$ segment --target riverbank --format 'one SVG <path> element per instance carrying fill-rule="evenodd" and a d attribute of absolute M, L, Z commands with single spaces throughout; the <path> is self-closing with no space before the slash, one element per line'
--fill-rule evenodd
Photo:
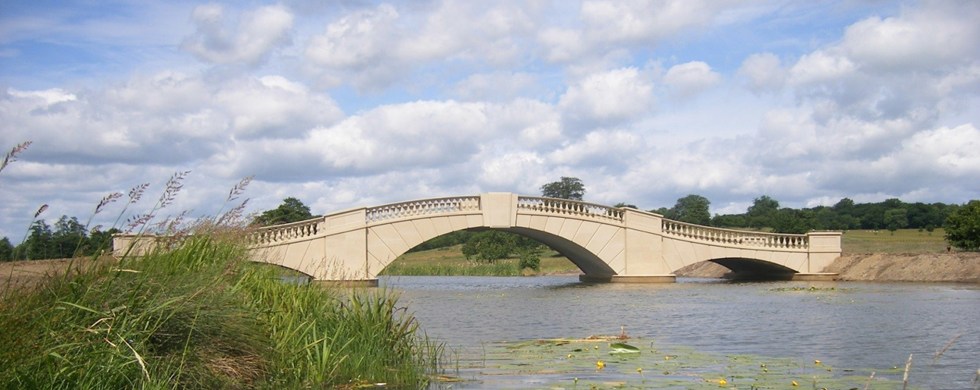
<path fill-rule="evenodd" d="M 951 252 L 951 253 L 864 253 L 850 254 L 846 253 L 829 265 L 823 272 L 836 273 L 840 275 L 838 280 L 849 281 L 909 282 L 939 282 L 980 283 L 980 252 Z M 722 278 L 730 271 L 726 268 L 710 262 L 703 262 L 677 270 L 677 276 L 712 278 Z"/>
<path fill-rule="evenodd" d="M 314 284 L 283 283 L 281 269 L 247 261 L 247 250 L 235 234 L 206 233 L 191 236 L 174 251 L 149 254 L 139 260 L 64 260 L 0 263 L 0 339 L 0 388 L 355 388 L 382 383 L 401 388 L 424 388 L 438 369 L 443 346 L 429 341 L 414 318 L 398 305 L 396 294 L 384 289 L 357 291 L 321 288 Z"/>

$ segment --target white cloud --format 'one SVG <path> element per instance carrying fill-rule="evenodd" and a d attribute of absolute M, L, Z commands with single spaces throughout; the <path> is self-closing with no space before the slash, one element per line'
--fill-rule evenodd
<path fill-rule="evenodd" d="M 32 99 L 31 98 L 37 99 L 44 103 L 45 106 L 49 106 L 57 103 L 73 101 L 77 99 L 76 95 L 69 93 L 57 88 L 44 90 L 32 91 L 22 91 L 11 88 L 7 90 L 8 95 L 18 98 Z"/>
<path fill-rule="evenodd" d="M 712 71 L 709 65 L 700 61 L 694 61 L 672 66 L 666 73 L 663 80 L 671 89 L 673 93 L 681 97 L 690 97 L 710 88 L 714 86 L 720 81 L 721 77 L 717 72 Z"/>
<path fill-rule="evenodd" d="M 528 73 L 515 73 L 496 72 L 492 73 L 480 73 L 471 75 L 457 84 L 454 89 L 455 94 L 465 100 L 501 101 L 529 95 L 536 91 L 540 90 L 535 76 Z"/>
<path fill-rule="evenodd" d="M 749 56 L 742 64 L 738 71 L 738 74 L 748 79 L 750 89 L 757 92 L 768 91 L 775 91 L 781 89 L 784 84 L 787 72 L 782 66 L 779 58 L 774 53 L 761 53 Z"/>
<path fill-rule="evenodd" d="M 803 56 L 790 70 L 790 81 L 799 85 L 813 84 L 829 82 L 839 80 L 852 74 L 856 71 L 857 67 L 849 58 L 822 50 L 819 50 Z"/>
<path fill-rule="evenodd" d="M 431 63 L 450 61 L 501 66 L 524 60 L 524 44 L 514 36 L 529 30 L 534 26 L 522 8 L 503 3 L 490 3 L 447 1 L 428 6 L 410 7 L 407 15 L 391 4 L 382 4 L 372 8 L 354 11 L 328 25 L 324 33 L 314 36 L 306 48 L 305 55 L 314 65 L 311 69 L 326 85 L 335 85 L 351 80 L 353 85 L 362 90 L 378 90 L 389 87 Z"/>
<path fill-rule="evenodd" d="M 568 89 L 561 97 L 559 106 L 571 129 L 576 132 L 593 128 L 614 125 L 629 120 L 652 110 L 654 102 L 652 81 L 640 74 L 639 69 L 630 67 L 590 75 Z"/>
<path fill-rule="evenodd" d="M 959 63 L 970 62 L 980 51 L 977 41 L 980 37 L 980 26 L 976 22 L 980 17 L 980 4 L 973 2 L 936 2 L 926 2 L 925 7 L 904 10 L 900 16 L 882 18 L 875 16 L 860 21 L 847 28 L 841 46 L 848 56 L 879 71 L 923 70 L 940 68 Z"/>
<path fill-rule="evenodd" d="M 166 23 L 122 5 L 124 11 L 61 25 L 83 10 L 40 9 L 22 17 L 1 16 L 0 52 L 5 58 L 0 90 L 0 133 L 8 144 L 33 139 L 30 150 L 0 177 L 0 227 L 5 235 L 26 225 L 39 200 L 52 205 L 51 213 L 83 216 L 105 192 L 145 181 L 161 182 L 175 170 L 193 170 L 183 206 L 208 213 L 240 177 L 256 173 L 253 208 L 271 208 L 286 196 L 298 196 L 320 212 L 407 199 L 491 191 L 538 193 L 540 186 L 563 175 L 581 177 L 589 189 L 586 199 L 602 203 L 629 202 L 644 207 L 670 206 L 678 198 L 694 192 L 710 198 L 718 209 L 736 212 L 758 195 L 769 194 L 789 207 L 831 202 L 841 196 L 868 201 L 905 195 L 926 201 L 963 201 L 980 193 L 976 184 L 980 85 L 979 5 L 967 2 L 925 2 L 901 4 L 816 3 L 804 6 L 756 2 L 679 1 L 483 2 L 449 0 L 434 2 L 299 4 L 284 6 L 192 5 L 152 6 Z"/>
<path fill-rule="evenodd" d="M 195 7 L 192 17 L 196 27 L 195 33 L 184 40 L 182 47 L 204 61 L 220 64 L 242 63 L 250 66 L 254 66 L 266 60 L 270 52 L 291 42 L 289 33 L 293 25 L 293 15 L 283 6 L 266 6 L 258 8 L 253 11 L 243 13 L 237 25 L 230 30 L 226 28 L 225 12 L 224 7 L 216 4 L 208 4 Z"/>

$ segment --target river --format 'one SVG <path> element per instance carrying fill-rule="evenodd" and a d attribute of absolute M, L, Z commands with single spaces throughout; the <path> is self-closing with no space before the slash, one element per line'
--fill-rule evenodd
<path fill-rule="evenodd" d="M 909 388 L 940 389 L 975 389 L 980 361 L 980 286 L 972 284 L 912 284 L 832 282 L 741 282 L 680 278 L 674 284 L 584 284 L 574 276 L 516 277 L 419 277 L 398 276 L 381 278 L 381 285 L 400 294 L 400 303 L 413 313 L 429 337 L 446 344 L 450 361 L 445 374 L 456 381 L 435 382 L 433 388 L 473 389 L 486 388 L 809 388 L 900 388 L 910 353 Z M 641 352 L 617 354 L 611 343 L 625 342 Z M 623 340 L 586 340 L 593 335 L 617 336 L 623 332 L 630 338 Z"/>

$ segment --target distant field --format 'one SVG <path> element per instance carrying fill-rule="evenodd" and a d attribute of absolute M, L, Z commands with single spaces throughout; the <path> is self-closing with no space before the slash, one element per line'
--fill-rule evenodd
<path fill-rule="evenodd" d="M 945 252 L 948 244 L 945 242 L 943 229 L 937 229 L 930 233 L 913 229 L 897 230 L 894 234 L 886 230 L 875 231 L 869 230 L 849 230 L 843 235 L 842 248 L 844 253 L 908 253 L 912 254 Z"/>
<path fill-rule="evenodd" d="M 493 265 L 465 259 L 461 250 L 461 245 L 405 254 L 398 258 L 384 270 L 383 274 L 394 275 L 461 275 L 484 276 L 512 276 L 523 275 L 518 268 L 518 258 L 512 258 L 497 260 Z M 541 255 L 541 269 L 537 274 L 579 273 L 578 268 L 564 257 L 551 250 L 544 250 Z"/>
<path fill-rule="evenodd" d="M 405 254 L 397 259 L 383 273 L 390 275 L 464 275 L 509 276 L 522 275 L 517 268 L 518 260 L 514 258 L 498 260 L 495 264 L 487 264 L 464 259 L 460 245 L 455 246 Z M 909 228 L 892 233 L 886 230 L 877 231 L 867 230 L 851 230 L 844 233 L 842 240 L 843 253 L 907 253 L 912 254 L 945 252 L 947 246 L 942 228 L 930 233 Z M 579 273 L 579 269 L 567 259 L 548 249 L 541 256 L 541 271 L 537 274 L 556 274 Z"/>

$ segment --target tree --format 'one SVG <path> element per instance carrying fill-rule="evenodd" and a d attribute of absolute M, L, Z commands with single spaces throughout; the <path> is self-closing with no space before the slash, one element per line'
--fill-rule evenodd
<path fill-rule="evenodd" d="M 16 258 L 31 260 L 51 258 L 51 250 L 52 232 L 49 225 L 42 219 L 34 222 L 31 226 L 27 239 L 16 248 Z"/>
<path fill-rule="evenodd" d="M 468 260 L 474 258 L 483 262 L 492 263 L 499 259 L 506 258 L 511 252 L 515 245 L 512 235 L 504 232 L 489 230 L 475 234 L 463 245 L 462 250 L 463 254 Z"/>
<path fill-rule="evenodd" d="M 536 271 L 540 271 L 540 247 L 535 247 L 531 248 L 521 248 L 518 250 L 519 262 L 519 268 L 522 270 L 526 268 Z"/>
<path fill-rule="evenodd" d="M 746 214 L 747 221 L 751 227 L 760 228 L 768 226 L 772 227 L 774 214 L 779 210 L 779 202 L 772 198 L 766 195 L 760 197 L 755 199 L 753 205 L 748 208 Z"/>
<path fill-rule="evenodd" d="M 14 247 L 11 243 L 8 237 L 3 237 L 0 241 L 0 261 L 9 261 L 13 260 Z"/>
<path fill-rule="evenodd" d="M 70 258 L 75 256 L 76 252 L 82 244 L 86 241 L 87 235 L 85 228 L 74 216 L 70 218 L 63 214 L 55 224 L 55 228 L 51 238 L 51 246 L 49 255 L 54 258 Z"/>
<path fill-rule="evenodd" d="M 549 183 L 541 186 L 542 196 L 547 197 L 564 199 L 577 200 L 581 201 L 586 191 L 584 185 L 580 179 L 572 177 L 561 177 L 560 181 Z"/>
<path fill-rule="evenodd" d="M 980 250 L 980 200 L 971 200 L 965 205 L 959 208 L 948 216 L 944 224 L 946 240 L 953 246 L 968 251 L 976 251 Z"/>
<path fill-rule="evenodd" d="M 709 211 L 710 201 L 702 196 L 692 194 L 678 199 L 675 205 L 669 211 L 670 218 L 680 221 L 703 225 L 708 225 L 712 219 Z"/>
<path fill-rule="evenodd" d="M 107 231 L 102 231 L 98 228 L 94 228 L 91 232 L 87 243 L 82 250 L 83 255 L 95 255 L 103 251 L 111 252 L 112 248 L 112 235 L 122 232 L 116 228 L 111 228 Z"/>
<path fill-rule="evenodd" d="M 908 226 L 908 213 L 906 209 L 902 208 L 898 208 L 896 209 L 891 209 L 884 212 L 883 221 L 886 228 L 893 234 L 897 230 Z"/>
<path fill-rule="evenodd" d="M 266 226 L 301 221 L 313 218 L 309 208 L 299 200 L 293 197 L 284 198 L 283 202 L 275 209 L 265 211 L 254 220 L 253 224 L 262 226 Z"/>
<path fill-rule="evenodd" d="M 854 200 L 844 197 L 837 203 L 833 207 L 834 211 L 839 214 L 848 215 L 852 215 L 855 204 Z"/>

